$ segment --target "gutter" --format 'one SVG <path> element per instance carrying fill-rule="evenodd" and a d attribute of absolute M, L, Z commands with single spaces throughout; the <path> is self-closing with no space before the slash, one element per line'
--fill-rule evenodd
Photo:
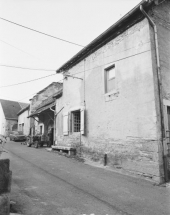
<path fill-rule="evenodd" d="M 158 42 L 157 27 L 156 25 L 150 17 L 144 10 L 142 5 L 140 5 L 140 9 L 144 16 L 146 17 L 153 28 L 154 30 L 154 36 L 156 52 L 156 60 L 157 68 L 158 86 L 158 90 L 159 106 L 160 112 L 161 130 L 161 134 L 162 152 L 163 163 L 164 169 L 164 173 L 165 181 L 169 180 L 168 179 L 166 168 L 166 163 L 164 153 L 164 119 L 162 99 L 162 86 L 161 75 L 160 64 L 159 51 Z"/>

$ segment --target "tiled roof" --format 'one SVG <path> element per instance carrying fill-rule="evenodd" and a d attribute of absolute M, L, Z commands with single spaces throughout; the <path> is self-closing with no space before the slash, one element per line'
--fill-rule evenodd
<path fill-rule="evenodd" d="M 21 109 L 21 107 L 18 102 L 14 101 L 7 100 L 1 99 L 0 98 L 0 102 L 2 106 L 2 108 L 4 112 L 5 118 L 8 119 L 17 119 L 18 117 L 17 118 L 17 114 Z"/>

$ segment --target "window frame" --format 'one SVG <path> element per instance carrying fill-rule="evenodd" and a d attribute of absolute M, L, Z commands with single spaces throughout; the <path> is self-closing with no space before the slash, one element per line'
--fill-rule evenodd
<path fill-rule="evenodd" d="M 81 110 L 79 109 L 80 110 L 71 111 L 71 131 L 72 133 L 76 133 L 81 132 Z M 75 131 L 75 113 L 78 112 L 79 112 L 79 131 Z"/>
<path fill-rule="evenodd" d="M 105 96 L 108 96 L 117 92 L 116 76 L 116 64 L 114 63 L 111 64 L 104 67 L 104 92 Z M 115 77 L 110 79 L 110 80 L 115 79 L 115 88 L 108 92 L 107 93 L 108 81 L 107 75 L 108 77 L 108 71 L 113 68 L 114 68 L 115 70 Z"/>
<path fill-rule="evenodd" d="M 82 133 L 80 134 L 85 135 L 85 107 L 83 106 L 74 106 L 76 107 L 71 108 L 66 112 L 63 113 L 63 135 L 66 136 L 70 134 L 77 133 Z M 80 131 L 78 132 L 74 132 L 73 129 L 73 118 L 72 113 L 77 111 L 80 111 Z"/>

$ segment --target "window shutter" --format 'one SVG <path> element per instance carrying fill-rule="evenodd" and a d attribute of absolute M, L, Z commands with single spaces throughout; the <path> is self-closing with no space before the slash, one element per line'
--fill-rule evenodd
<path fill-rule="evenodd" d="M 69 131 L 71 134 L 72 130 L 72 113 L 70 111 L 69 116 Z"/>
<path fill-rule="evenodd" d="M 81 111 L 81 129 L 80 127 L 81 134 L 85 134 L 85 109 L 83 108 L 79 111 Z"/>
<path fill-rule="evenodd" d="M 68 135 L 68 112 L 66 113 L 64 113 L 63 116 L 63 135 Z"/>

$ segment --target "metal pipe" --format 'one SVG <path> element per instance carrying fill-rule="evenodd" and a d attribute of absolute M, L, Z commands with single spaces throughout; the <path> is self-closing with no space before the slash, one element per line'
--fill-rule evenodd
<path fill-rule="evenodd" d="M 154 30 L 154 37 L 155 41 L 156 55 L 157 70 L 158 82 L 158 93 L 159 103 L 160 113 L 161 129 L 161 134 L 162 150 L 163 163 L 164 169 L 164 173 L 165 181 L 167 181 L 166 166 L 165 161 L 164 150 L 164 146 L 163 142 L 164 138 L 164 131 L 163 133 L 164 127 L 164 117 L 163 113 L 162 96 L 162 86 L 161 77 L 160 64 L 159 51 L 158 40 L 157 29 L 156 25 L 150 17 L 144 10 L 142 5 L 140 5 L 140 9 L 144 16 L 146 17 L 153 28 Z"/>

